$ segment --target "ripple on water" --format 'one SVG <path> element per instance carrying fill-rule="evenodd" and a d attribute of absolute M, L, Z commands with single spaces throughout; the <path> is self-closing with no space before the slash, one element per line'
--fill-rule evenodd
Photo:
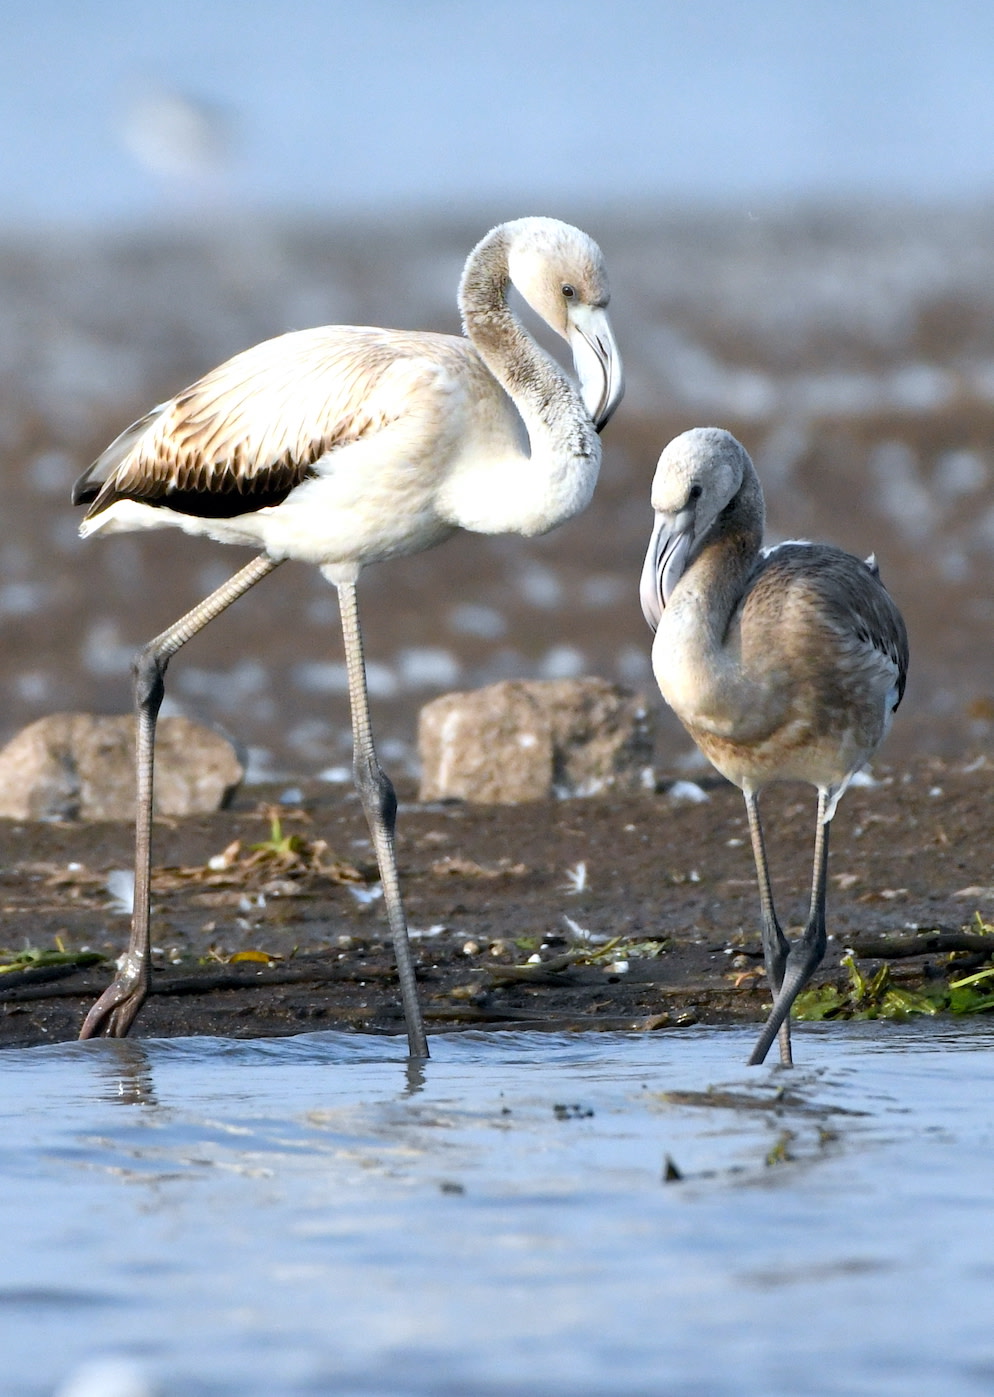
<path fill-rule="evenodd" d="M 12 1315 L 4 1362 L 12 1393 L 48 1394 L 93 1352 L 140 1359 L 165 1393 L 295 1394 L 309 1392 L 447 1394 L 679 1394 L 973 1392 L 990 1359 L 988 1307 L 994 1028 L 979 1024 L 803 1026 L 797 1032 L 803 1065 L 790 1074 L 742 1067 L 752 1034 L 739 1028 L 639 1035 L 461 1034 L 435 1037 L 431 1062 L 408 1064 L 402 1039 L 328 1033 L 250 1042 L 200 1039 L 77 1044 L 13 1051 L 3 1057 L 0 1219 L 5 1258 L 0 1314 Z"/>

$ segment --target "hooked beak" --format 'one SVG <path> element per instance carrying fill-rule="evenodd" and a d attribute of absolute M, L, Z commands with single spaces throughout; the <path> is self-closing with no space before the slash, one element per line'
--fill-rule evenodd
<path fill-rule="evenodd" d="M 581 396 L 585 407 L 598 432 L 602 430 L 621 401 L 624 390 L 623 366 L 606 310 L 602 307 L 579 305 L 570 308 L 567 335 L 580 385 Z"/>
<path fill-rule="evenodd" d="M 656 632 L 664 610 L 685 570 L 694 535 L 695 507 L 691 505 L 676 513 L 658 512 L 640 577 L 640 597 L 643 614 L 650 628 Z"/>

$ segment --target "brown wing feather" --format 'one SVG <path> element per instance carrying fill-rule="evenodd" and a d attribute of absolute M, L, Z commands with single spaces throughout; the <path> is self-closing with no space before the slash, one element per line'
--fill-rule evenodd
<path fill-rule="evenodd" d="M 426 358 L 449 370 L 465 366 L 468 342 L 452 337 L 345 326 L 295 332 L 262 343 L 229 360 L 125 431 L 75 484 L 73 502 L 89 504 L 88 518 L 123 498 L 209 517 L 228 517 L 278 503 L 313 473 L 315 463 L 332 451 L 383 427 L 403 410 L 404 404 L 376 392 L 386 370 L 399 359 Z"/>
<path fill-rule="evenodd" d="M 905 689 L 909 658 L 908 634 L 902 615 L 881 581 L 875 559 L 865 561 L 830 545 L 785 544 L 772 549 L 759 560 L 745 605 L 767 610 L 771 607 L 785 608 L 799 591 L 812 593 L 817 604 L 809 612 L 830 627 L 840 653 L 855 667 L 886 665 L 892 672 L 896 695 L 895 709 L 900 704 Z"/>

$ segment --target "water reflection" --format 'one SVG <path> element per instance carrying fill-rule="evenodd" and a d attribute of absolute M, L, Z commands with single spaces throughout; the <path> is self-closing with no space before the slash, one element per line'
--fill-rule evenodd
<path fill-rule="evenodd" d="M 425 1089 L 425 1070 L 429 1059 L 417 1057 L 408 1057 L 404 1063 L 406 1083 L 404 1096 L 413 1097 Z"/>
<path fill-rule="evenodd" d="M 144 1043 L 136 1039 L 109 1039 L 103 1046 L 103 1050 L 95 1063 L 97 1074 L 105 1081 L 105 1090 L 100 1094 L 102 1099 L 126 1105 L 157 1107 L 159 1103 L 155 1090 L 150 1054 Z"/>

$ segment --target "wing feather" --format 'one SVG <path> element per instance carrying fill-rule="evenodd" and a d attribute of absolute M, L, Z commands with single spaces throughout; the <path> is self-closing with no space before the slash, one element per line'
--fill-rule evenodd
<path fill-rule="evenodd" d="M 473 353 L 466 340 L 442 335 L 339 326 L 289 333 L 251 348 L 229 360 L 128 428 L 101 455 L 74 486 L 73 501 L 90 505 L 87 517 L 100 513 L 119 499 L 132 499 L 200 515 L 226 517 L 279 503 L 295 487 L 315 473 L 315 463 L 339 448 L 368 436 L 417 406 L 396 391 L 388 391 L 389 370 L 400 361 L 424 360 L 429 371 L 465 371 L 467 356 Z"/>
<path fill-rule="evenodd" d="M 903 617 L 880 578 L 875 558 L 864 561 L 831 545 L 790 543 L 771 549 L 759 561 L 745 604 L 763 609 L 788 607 L 792 595 L 812 594 L 816 603 L 808 614 L 819 617 L 831 631 L 838 659 L 851 673 L 860 670 L 882 686 L 881 692 L 895 691 L 895 711 L 904 694 L 909 661 L 909 642 Z"/>

